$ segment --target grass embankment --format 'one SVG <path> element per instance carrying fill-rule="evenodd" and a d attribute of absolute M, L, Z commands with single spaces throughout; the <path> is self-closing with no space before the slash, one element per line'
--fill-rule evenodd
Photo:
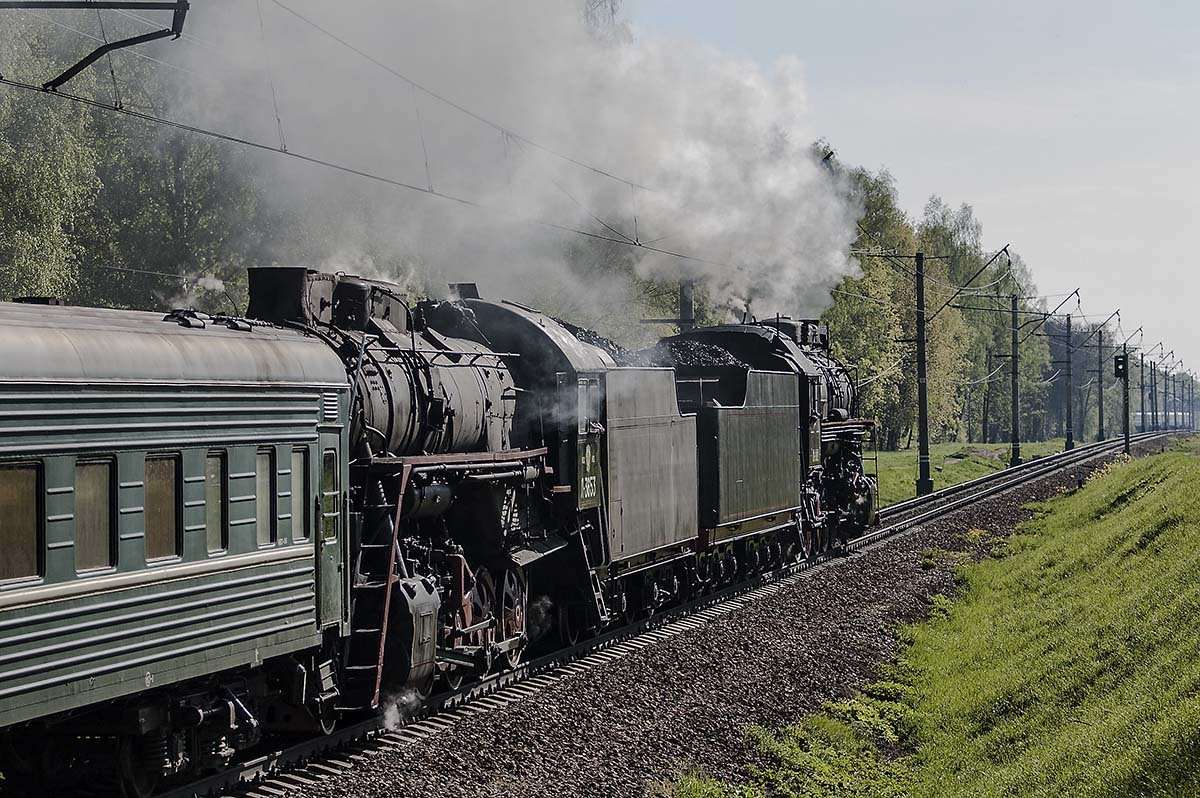
<path fill-rule="evenodd" d="M 931 445 L 931 463 L 935 488 L 939 489 L 980 477 L 1006 467 L 1010 456 L 1010 444 L 977 444 L 943 443 Z M 918 451 L 914 448 L 903 450 L 879 453 L 879 489 L 881 507 L 915 497 L 915 482 L 918 470 Z M 1064 442 L 1061 438 L 1047 441 L 1022 444 L 1022 457 L 1026 460 L 1062 451 Z"/>
<path fill-rule="evenodd" d="M 1005 543 L 992 543 L 994 557 L 961 567 L 957 600 L 937 599 L 931 620 L 903 630 L 899 662 L 881 671 L 881 679 L 849 700 L 827 705 L 823 712 L 781 732 L 752 731 L 758 763 L 748 768 L 748 786 L 735 787 L 692 776 L 673 786 L 677 798 L 741 795 L 868 796 L 1073 796 L 1101 797 L 1200 795 L 1200 486 L 1200 444 L 1192 440 L 1155 457 L 1115 466 L 1080 490 L 1038 506 L 1038 516 Z M 989 545 L 985 534 L 974 532 L 975 539 Z"/>

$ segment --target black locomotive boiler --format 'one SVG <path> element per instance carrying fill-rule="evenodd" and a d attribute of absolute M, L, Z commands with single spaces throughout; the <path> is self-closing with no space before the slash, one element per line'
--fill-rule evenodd
<path fill-rule="evenodd" d="M 534 648 L 549 649 L 831 546 L 837 536 L 872 521 L 874 482 L 862 472 L 861 442 L 870 424 L 855 418 L 854 388 L 817 325 L 786 320 L 697 330 L 662 341 L 652 366 L 626 364 L 543 313 L 514 303 L 486 301 L 463 285 L 456 300 L 407 304 L 389 283 L 297 268 L 251 269 L 251 302 L 246 319 L 179 311 L 163 314 L 0 303 L 0 769 L 7 783 L 45 790 L 110 767 L 126 795 L 148 796 L 164 782 L 216 769 L 271 734 L 328 731 L 343 718 L 514 666 Z"/>

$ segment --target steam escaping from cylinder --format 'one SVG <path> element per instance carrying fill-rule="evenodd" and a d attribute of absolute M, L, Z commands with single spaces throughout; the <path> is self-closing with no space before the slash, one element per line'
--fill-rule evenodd
<path fill-rule="evenodd" d="M 409 689 L 403 689 L 393 692 L 387 692 L 381 697 L 380 710 L 384 727 L 389 731 L 395 731 L 410 722 L 416 715 L 422 704 L 420 696 L 416 691 Z"/>
<path fill-rule="evenodd" d="M 556 608 L 551 596 L 542 594 L 533 599 L 528 603 L 527 618 L 527 632 L 531 641 L 536 642 L 545 636 L 554 626 L 556 618 Z"/>
<path fill-rule="evenodd" d="M 847 254 L 860 208 L 814 154 L 800 61 L 785 57 L 768 69 L 692 42 L 615 24 L 598 36 L 577 3 L 543 0 L 485 3 L 450 0 L 339 3 L 287 0 L 282 4 L 262 2 L 263 26 L 252 3 L 206 3 L 187 18 L 189 35 L 220 46 L 220 56 L 185 39 L 168 51 L 193 71 L 181 78 L 187 119 L 210 126 L 471 202 L 463 204 L 264 153 L 261 161 L 270 201 L 297 227 L 282 226 L 269 254 L 279 264 L 300 263 L 383 278 L 442 294 L 449 281 L 475 280 L 484 295 L 531 301 L 589 323 L 619 310 L 631 278 L 698 279 L 709 296 L 739 316 L 747 304 L 760 318 L 777 313 L 815 317 L 829 300 L 829 289 L 854 268 Z M 287 8 L 315 22 L 387 66 L 383 69 L 311 26 Z M 499 130 L 433 96 L 431 91 L 504 128 Z M 565 155 L 622 179 L 615 179 L 559 156 Z M 578 229 L 610 240 L 579 236 L 558 228 Z M 696 256 L 680 258 L 651 248 Z"/>

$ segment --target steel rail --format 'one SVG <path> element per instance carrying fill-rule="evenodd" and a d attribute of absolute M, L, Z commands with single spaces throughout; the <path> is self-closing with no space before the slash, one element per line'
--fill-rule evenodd
<path fill-rule="evenodd" d="M 459 689 L 432 696 L 391 730 L 378 715 L 358 719 L 326 736 L 309 739 L 246 759 L 221 772 L 157 794 L 154 798 L 203 798 L 207 796 L 275 796 L 317 783 L 324 778 L 353 770 L 365 750 L 398 749 L 452 726 L 458 719 L 523 699 L 566 677 L 586 671 L 657 642 L 698 627 L 753 600 L 777 593 L 808 573 L 841 558 L 834 551 L 768 572 L 582 642 L 525 662 L 512 670 L 494 674 Z M 848 552 L 865 551 L 928 521 L 1033 480 L 1123 448 L 1123 438 L 1114 438 L 1039 458 L 928 495 L 889 506 L 880 518 L 903 516 L 846 543 Z M 1153 431 L 1131 436 L 1131 442 L 1142 443 L 1185 431 Z M 359 751 L 348 750 L 357 743 Z"/>
<path fill-rule="evenodd" d="M 1039 466 L 1054 458 L 1059 458 L 1073 453 L 1090 452 L 1122 440 L 1121 438 L 1111 438 L 1104 441 L 1089 443 L 1077 446 L 1071 450 L 1032 458 L 1016 466 L 1007 467 L 971 480 L 951 485 L 929 494 L 889 505 L 879 510 L 879 515 L 881 519 L 914 509 L 966 491 L 970 491 L 996 480 L 1000 480 Z M 1131 436 L 1131 443 L 1145 437 L 1145 433 Z"/>

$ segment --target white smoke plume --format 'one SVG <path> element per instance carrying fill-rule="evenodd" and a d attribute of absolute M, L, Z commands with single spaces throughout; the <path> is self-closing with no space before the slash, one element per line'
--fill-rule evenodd
<path fill-rule="evenodd" d="M 828 289 L 854 268 L 847 255 L 859 209 L 814 155 L 800 63 L 788 57 L 768 70 L 689 41 L 636 30 L 596 37 L 577 4 L 558 0 L 516 0 L 500 3 L 441 0 L 328 2 L 284 0 L 285 4 L 420 84 L 540 144 L 647 187 L 634 188 L 528 146 L 433 98 L 301 21 L 272 0 L 209 0 L 192 6 L 185 39 L 153 50 L 186 65 L 187 104 L 179 110 L 190 120 L 268 143 L 280 144 L 272 85 L 287 149 L 481 203 L 487 211 L 263 153 L 271 194 L 307 231 L 279 242 L 277 262 L 336 263 L 350 252 L 349 272 L 370 263 L 379 275 L 444 291 L 445 281 L 476 280 L 484 295 L 603 307 L 620 303 L 623 289 L 591 279 L 587 265 L 566 265 L 589 240 L 520 219 L 536 219 L 694 255 L 704 262 L 603 243 L 600 249 L 641 277 L 701 277 L 712 298 L 738 308 L 750 301 L 755 314 L 817 314 L 828 301 Z"/>
<path fill-rule="evenodd" d="M 381 696 L 380 707 L 383 725 L 389 731 L 396 731 L 411 721 L 421 708 L 422 704 L 419 694 L 415 691 L 410 689 L 403 689 L 396 692 L 385 693 Z"/>

